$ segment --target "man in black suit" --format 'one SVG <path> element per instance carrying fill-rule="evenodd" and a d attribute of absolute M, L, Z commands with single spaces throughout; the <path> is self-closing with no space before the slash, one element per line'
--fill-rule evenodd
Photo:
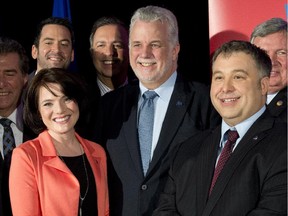
<path fill-rule="evenodd" d="M 116 17 L 112 16 L 103 16 L 95 21 L 92 27 L 89 39 L 90 45 L 90 52 L 95 70 L 95 76 L 88 81 L 91 105 L 90 123 L 94 124 L 101 96 L 120 87 L 127 85 L 133 78 L 131 69 L 129 63 L 129 50 L 128 45 L 129 33 L 125 23 Z M 90 134 L 94 133 L 96 129 L 88 127 L 88 129 L 92 131 Z"/>
<path fill-rule="evenodd" d="M 21 99 L 21 95 L 27 83 L 29 67 L 29 59 L 23 46 L 13 39 L 2 37 L 0 40 L 0 119 L 7 118 L 12 121 L 11 125 L 16 146 L 17 146 L 29 139 L 36 137 L 36 135 L 23 123 L 23 104 Z M 1 155 L 0 160 L 1 164 L 0 169 L 0 216 L 8 216 L 12 215 L 9 196 L 8 179 L 9 173 L 11 152 L 6 155 L 4 160 L 3 138 L 4 132 L 4 127 L 0 124 L 1 135 L 0 140 Z"/>
<path fill-rule="evenodd" d="M 167 183 L 160 197 L 158 208 L 154 211 L 153 216 L 172 215 L 206 216 L 257 215 L 287 215 L 287 123 L 276 119 L 280 117 L 273 117 L 267 109 L 265 104 L 269 85 L 269 76 L 272 66 L 268 55 L 262 50 L 249 42 L 243 41 L 230 41 L 220 47 L 215 53 L 212 60 L 212 81 L 210 95 L 213 105 L 222 117 L 222 124 L 215 129 L 202 132 L 183 143 L 176 155 L 171 166 Z M 229 159 L 223 162 L 222 157 L 228 144 L 226 134 L 227 129 L 238 133 L 238 138 L 233 144 Z M 213 187 L 211 187 L 213 175 L 221 164 L 222 169 Z"/>
<path fill-rule="evenodd" d="M 37 27 L 35 36 L 31 51 L 32 58 L 37 60 L 36 65 L 36 69 L 30 73 L 28 79 L 28 83 L 36 75 L 38 71 L 44 68 L 63 68 L 72 73 L 72 72 L 79 76 L 79 79 L 83 80 L 83 85 L 88 87 L 83 75 L 75 71 L 74 56 L 75 39 L 74 30 L 71 22 L 67 18 L 57 17 L 48 17 L 40 22 Z M 79 133 L 86 138 L 91 138 L 91 130 L 87 130 L 92 127 L 86 125 L 80 126 L 77 131 Z M 26 94 L 26 88 L 22 97 L 23 101 Z M 95 111 L 93 110 L 89 110 L 89 114 L 92 113 L 91 116 Z"/>
<path fill-rule="evenodd" d="M 287 47 L 288 34 L 287 21 L 281 18 L 272 18 L 256 26 L 251 35 L 250 41 L 257 46 L 265 50 L 269 56 L 272 62 L 272 69 L 270 74 L 270 78 L 268 94 L 267 101 L 269 111 L 275 116 L 281 116 L 281 119 L 287 122 L 287 70 L 288 65 L 287 64 L 288 60 Z"/>
<path fill-rule="evenodd" d="M 157 202 L 160 193 L 166 181 L 170 163 L 179 143 L 187 139 L 198 131 L 213 127 L 220 123 L 220 116 L 213 108 L 209 96 L 209 88 L 203 84 L 184 80 L 181 75 L 177 73 L 177 61 L 180 48 L 178 37 L 178 27 L 176 18 L 172 12 L 164 8 L 155 6 L 147 6 L 137 10 L 131 19 L 129 41 L 130 64 L 139 81 L 125 86 L 103 95 L 99 114 L 100 118 L 95 123 L 98 127 L 95 140 L 103 145 L 107 151 L 108 159 L 108 171 L 110 210 L 110 215 L 137 216 L 150 216 Z M 150 162 L 147 172 L 143 171 L 140 145 L 138 137 L 138 123 L 139 107 L 143 102 L 142 93 L 154 90 L 158 96 L 154 99 L 155 113 L 152 143 L 148 143 L 153 147 L 149 154 Z"/>
<path fill-rule="evenodd" d="M 40 70 L 43 68 L 50 68 L 55 67 L 68 69 L 71 65 L 74 60 L 74 47 L 75 39 L 73 27 L 71 23 L 68 19 L 64 18 L 56 17 L 50 17 L 43 20 L 37 25 L 36 34 L 34 40 L 31 51 L 32 58 L 37 60 L 36 70 L 35 70 L 29 74 L 29 80 Z"/>
<path fill-rule="evenodd" d="M 129 52 L 128 45 L 129 33 L 127 28 L 125 24 L 119 19 L 115 17 L 111 16 L 105 16 L 96 20 L 92 27 L 91 32 L 89 39 L 90 45 L 90 52 L 91 56 L 96 72 L 96 82 L 93 82 L 96 87 L 97 85 L 99 94 L 102 96 L 106 93 L 113 90 L 125 85 L 128 83 L 128 73 L 130 68 L 129 63 Z"/>

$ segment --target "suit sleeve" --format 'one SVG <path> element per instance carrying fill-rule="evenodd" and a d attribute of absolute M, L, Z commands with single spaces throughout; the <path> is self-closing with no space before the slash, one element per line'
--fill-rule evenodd
<path fill-rule="evenodd" d="M 172 176 L 171 175 L 171 169 L 170 169 L 167 181 L 165 186 L 164 189 L 160 195 L 159 201 L 157 207 L 153 213 L 153 216 L 176 216 L 181 215 L 177 212 L 176 203 L 176 188 L 175 183 Z"/>
<path fill-rule="evenodd" d="M 279 215 L 287 215 L 287 148 L 285 152 L 284 150 L 277 158 L 270 169 L 268 173 L 262 188 L 259 200 L 260 199 L 255 209 L 251 211 L 248 215 L 250 216 Z"/>

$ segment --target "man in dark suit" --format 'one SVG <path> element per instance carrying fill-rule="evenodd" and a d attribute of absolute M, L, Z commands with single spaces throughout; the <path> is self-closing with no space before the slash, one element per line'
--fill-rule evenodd
<path fill-rule="evenodd" d="M 129 33 L 125 23 L 116 17 L 112 16 L 103 16 L 95 21 L 92 27 L 89 39 L 90 45 L 90 52 L 95 70 L 95 76 L 88 80 L 91 105 L 90 123 L 94 124 L 100 99 L 103 95 L 118 88 L 126 85 L 133 80 L 132 72 L 129 63 L 129 50 L 128 45 Z M 87 127 L 92 131 L 91 134 L 95 132 L 94 128 Z"/>
<path fill-rule="evenodd" d="M 68 19 L 64 18 L 56 17 L 50 17 L 43 20 L 37 25 L 36 33 L 32 47 L 31 54 L 33 59 L 37 60 L 36 70 L 29 74 L 29 80 L 40 70 L 43 68 L 50 68 L 54 67 L 61 68 L 69 68 L 74 60 L 74 47 L 75 39 L 73 27 L 71 23 Z"/>
<path fill-rule="evenodd" d="M 288 65 L 287 64 L 288 59 L 287 56 L 287 46 L 288 34 L 287 21 L 281 18 L 271 18 L 256 26 L 251 35 L 250 41 L 257 46 L 265 50 L 269 56 L 272 62 L 272 69 L 270 74 L 270 78 L 268 94 L 267 101 L 269 111 L 271 112 L 273 116 L 280 116 L 282 120 L 287 121 L 287 69 Z"/>
<path fill-rule="evenodd" d="M 7 118 L 12 121 L 11 125 L 16 146 L 17 146 L 29 139 L 36 137 L 36 135 L 23 123 L 23 104 L 21 99 L 21 95 L 27 83 L 29 67 L 29 59 L 23 46 L 13 39 L 1 37 L 0 40 L 0 94 L 1 92 L 0 101 L 0 119 Z M 9 176 L 10 160 L 12 152 L 10 152 L 4 157 L 3 141 L 4 129 L 3 125 L 0 123 L 0 135 L 1 133 L 0 141 L 1 155 L 0 160 L 1 164 L 0 171 L 0 192 L 0 215 L 7 216 L 12 215 L 9 196 L 8 177 Z"/>
<path fill-rule="evenodd" d="M 86 83 L 83 75 L 75 71 L 74 56 L 75 39 L 74 30 L 72 24 L 67 18 L 57 17 L 48 17 L 40 22 L 37 27 L 35 36 L 31 51 L 32 57 L 33 59 L 37 60 L 36 65 L 36 69 L 30 73 L 28 79 L 28 83 L 33 78 L 38 71 L 44 68 L 63 68 L 72 73 L 72 72 L 79 76 L 79 79 L 83 80 L 83 85 L 87 86 L 87 81 Z M 80 127 L 77 131 L 82 136 L 86 138 L 91 138 L 91 132 L 90 127 L 86 125 Z M 26 88 L 22 97 L 23 101 L 26 94 Z M 94 110 L 89 110 L 93 115 Z"/>
<path fill-rule="evenodd" d="M 110 215 L 137 216 L 150 216 L 157 202 L 160 193 L 166 181 L 170 163 L 179 143 L 187 139 L 198 131 L 213 127 L 220 123 L 220 116 L 213 108 L 209 96 L 209 88 L 201 83 L 185 81 L 177 71 L 177 61 L 180 48 L 178 37 L 178 27 L 176 18 L 169 10 L 154 6 L 149 6 L 137 9 L 131 20 L 129 41 L 130 45 L 130 64 L 139 81 L 125 86 L 103 95 L 99 114 L 100 118 L 95 123 L 98 127 L 95 140 L 103 145 L 107 151 L 108 163 L 108 172 L 110 208 Z M 148 143 L 152 149 L 149 155 L 150 163 L 145 173 L 142 165 L 141 148 L 138 135 L 139 108 L 143 101 L 142 94 L 152 90 L 157 93 L 154 103 L 155 107 L 152 143 Z"/>
<path fill-rule="evenodd" d="M 271 115 L 265 104 L 269 85 L 269 76 L 271 69 L 271 62 L 268 55 L 262 50 L 247 41 L 230 41 L 220 47 L 215 53 L 212 60 L 212 81 L 210 95 L 213 105 L 222 117 L 222 123 L 214 130 L 208 130 L 193 137 L 182 144 L 177 152 L 170 169 L 166 186 L 161 194 L 159 204 L 152 216 L 171 215 L 208 216 L 255 215 L 287 215 L 287 123 L 279 120 Z M 237 140 L 231 143 L 226 135 L 228 129 L 238 133 Z M 224 151 L 228 154 L 226 164 L 223 159 Z M 226 150 L 228 143 L 232 144 L 229 154 Z M 212 178 L 216 173 L 220 173 L 213 183 Z M 223 171 L 218 171 L 221 165 Z"/>
<path fill-rule="evenodd" d="M 72 24 L 69 20 L 65 18 L 55 17 L 48 17 L 40 22 L 37 27 L 35 36 L 31 51 L 32 58 L 36 60 L 36 69 L 29 73 L 28 78 L 28 83 L 36 75 L 38 71 L 44 68 L 50 68 L 55 67 L 68 69 L 71 65 L 74 60 L 74 53 L 75 39 L 74 32 Z M 26 93 L 26 88 L 22 95 L 22 99 L 24 102 Z"/>
<path fill-rule="evenodd" d="M 92 27 L 90 37 L 89 36 L 91 58 L 96 71 L 97 81 L 95 83 L 99 90 L 100 95 L 102 96 L 106 93 L 113 90 L 125 85 L 128 83 L 129 61 L 129 57 L 128 42 L 129 34 L 128 30 L 123 22 L 117 18 L 112 16 L 105 16 L 96 20 Z"/>

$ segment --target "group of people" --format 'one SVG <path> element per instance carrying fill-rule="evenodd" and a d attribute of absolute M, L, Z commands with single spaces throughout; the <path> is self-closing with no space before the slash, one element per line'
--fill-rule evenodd
<path fill-rule="evenodd" d="M 129 29 L 117 17 L 102 17 L 94 23 L 89 37 L 91 58 L 98 76 L 93 85 L 88 85 L 79 74 L 70 73 L 69 67 L 74 60 L 74 32 L 70 22 L 64 18 L 51 17 L 39 23 L 32 49 L 32 57 L 37 60 L 37 69 L 29 74 L 29 59 L 23 47 L 15 40 L 2 37 L 0 41 L 0 142 L 2 156 L 0 160 L 0 216 L 53 215 L 81 216 L 98 215 L 124 216 L 197 215 L 287 215 L 287 22 L 280 18 L 273 18 L 257 26 L 252 33 L 250 41 L 229 41 L 217 49 L 212 58 L 211 87 L 198 82 L 185 80 L 177 71 L 180 48 L 177 18 L 169 9 L 151 5 L 137 9 L 131 17 Z M 10 149 L 6 146 L 8 126 L 4 125 L 4 119 L 10 119 L 16 145 Z M 152 125 L 142 133 L 143 122 L 151 116 L 143 111 L 145 106 L 153 107 Z M 133 71 L 135 78 L 129 79 L 129 69 Z M 150 94 L 154 95 L 152 99 L 145 98 Z M 150 138 L 143 141 L 143 135 Z"/>

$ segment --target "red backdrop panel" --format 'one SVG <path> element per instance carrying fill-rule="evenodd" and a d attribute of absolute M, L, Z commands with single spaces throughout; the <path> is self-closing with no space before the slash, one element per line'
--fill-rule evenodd
<path fill-rule="evenodd" d="M 287 5 L 287 0 L 241 0 L 237 1 L 233 0 L 209 0 L 209 25 L 210 47 L 210 55 L 223 43 L 233 39 L 245 40 L 249 40 L 251 32 L 252 32 L 255 26 L 264 21 L 273 17 L 280 17 L 286 20 L 287 16 L 286 12 L 287 13 L 286 9 Z"/>

